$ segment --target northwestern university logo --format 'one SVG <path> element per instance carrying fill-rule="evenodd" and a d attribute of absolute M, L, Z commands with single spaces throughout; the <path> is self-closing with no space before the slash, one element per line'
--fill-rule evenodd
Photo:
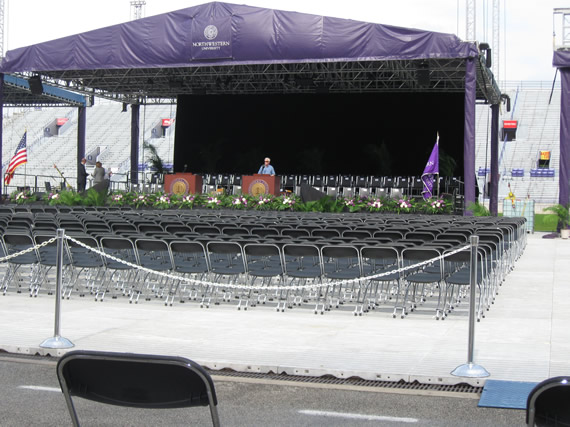
<path fill-rule="evenodd" d="M 205 27 L 203 31 L 203 34 L 206 40 L 207 41 L 193 41 L 192 46 L 193 50 L 197 49 L 201 51 L 219 51 L 230 46 L 230 40 L 216 40 L 219 34 L 218 28 L 214 25 L 210 24 Z"/>
<path fill-rule="evenodd" d="M 204 34 L 205 38 L 209 40 L 213 40 L 217 37 L 218 33 L 218 30 L 216 26 L 214 25 L 208 25 L 204 30 Z"/>

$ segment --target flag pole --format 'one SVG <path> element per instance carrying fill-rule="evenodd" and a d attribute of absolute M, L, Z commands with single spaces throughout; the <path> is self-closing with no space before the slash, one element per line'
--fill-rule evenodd
<path fill-rule="evenodd" d="M 440 191 L 439 186 L 439 173 L 440 172 L 436 173 L 436 198 L 440 199 L 439 198 Z"/>

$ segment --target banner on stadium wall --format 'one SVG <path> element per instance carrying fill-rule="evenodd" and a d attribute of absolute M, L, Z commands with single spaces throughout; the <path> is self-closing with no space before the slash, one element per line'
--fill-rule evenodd
<path fill-rule="evenodd" d="M 516 120 L 504 120 L 503 123 L 503 129 L 517 129 L 518 123 L 518 121 Z"/>
<path fill-rule="evenodd" d="M 67 123 L 67 121 L 70 119 L 66 118 L 57 118 L 56 121 L 56 125 L 58 126 L 62 126 Z"/>

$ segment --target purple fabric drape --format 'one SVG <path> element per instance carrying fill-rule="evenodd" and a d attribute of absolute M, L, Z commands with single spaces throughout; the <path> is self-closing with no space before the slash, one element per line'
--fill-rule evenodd
<path fill-rule="evenodd" d="M 489 207 L 491 215 L 496 216 L 498 215 L 498 192 L 499 170 L 498 158 L 499 156 L 499 148 L 498 150 L 499 142 L 498 132 L 499 124 L 499 104 L 493 104 L 491 107 L 492 114 L 491 125 L 491 175 L 490 198 L 490 205 Z"/>
<path fill-rule="evenodd" d="M 465 207 L 467 208 L 469 204 L 475 202 L 475 187 L 476 183 L 475 168 L 475 114 L 476 92 L 476 66 L 474 57 L 466 59 L 465 84 L 464 121 L 464 181 Z M 472 215 L 471 211 L 465 210 L 465 215 Z"/>
<path fill-rule="evenodd" d="M 3 145 L 3 112 L 4 90 L 4 74 L 0 73 L 0 176 L 1 174 L 2 157 Z M 0 179 L 0 197 L 2 194 L 3 175 Z"/>
<path fill-rule="evenodd" d="M 560 68 L 561 82 L 561 106 L 560 129 L 560 150 L 559 183 L 559 203 L 565 205 L 569 204 L 570 166 L 570 79 L 570 68 Z"/>
<path fill-rule="evenodd" d="M 130 166 L 131 181 L 134 185 L 138 183 L 138 173 L 139 151 L 139 130 L 140 108 L 140 104 L 132 104 L 131 107 L 131 153 L 130 158 L 131 168 Z"/>
<path fill-rule="evenodd" d="M 79 167 L 81 159 L 85 157 L 86 137 L 86 108 L 86 106 L 78 107 L 78 118 L 77 141 L 77 157 L 78 173 L 79 171 Z"/>

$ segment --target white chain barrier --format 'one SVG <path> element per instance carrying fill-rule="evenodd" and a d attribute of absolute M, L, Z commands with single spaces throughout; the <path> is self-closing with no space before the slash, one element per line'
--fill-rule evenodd
<path fill-rule="evenodd" d="M 220 287 L 227 289 L 271 290 L 308 290 L 317 289 L 326 286 L 341 286 L 380 278 L 386 276 L 425 266 L 470 248 L 470 244 L 428 260 L 423 261 L 415 264 L 379 273 L 373 275 L 338 281 L 333 281 L 319 284 L 291 285 L 256 286 L 244 283 L 224 284 L 197 279 L 193 279 L 186 277 L 154 270 L 145 267 L 116 257 L 94 248 L 72 237 L 66 235 L 65 238 L 82 247 L 102 256 L 125 265 L 129 267 L 172 280 L 178 280 L 184 283 L 193 283 L 205 286 Z"/>
<path fill-rule="evenodd" d="M 0 263 L 7 262 L 22 255 L 36 251 L 43 247 L 55 242 L 57 239 L 57 237 L 54 237 L 50 239 L 34 246 L 32 246 L 19 252 L 14 253 L 8 255 L 4 257 L 0 257 Z"/>
<path fill-rule="evenodd" d="M 0 262 L 5 262 L 20 256 L 40 249 L 54 242 L 60 238 L 64 238 L 92 252 L 132 268 L 169 279 L 178 280 L 182 283 L 196 283 L 204 286 L 219 287 L 227 289 L 274 290 L 291 290 L 316 289 L 326 286 L 339 286 L 371 280 L 378 279 L 384 276 L 391 275 L 413 269 L 418 269 L 422 267 L 444 259 L 450 256 L 466 250 L 471 250 L 471 289 L 469 323 L 469 338 L 468 363 L 457 367 L 451 374 L 457 376 L 476 378 L 489 376 L 488 372 L 482 367 L 473 363 L 474 346 L 475 298 L 476 269 L 474 265 L 476 258 L 477 237 L 473 236 L 470 245 L 466 245 L 436 257 L 411 265 L 367 276 L 346 280 L 306 285 L 296 285 L 256 286 L 245 284 L 223 284 L 202 280 L 194 279 L 154 270 L 121 259 L 94 248 L 72 237 L 65 235 L 64 231 L 60 230 L 62 235 L 54 237 L 39 244 L 4 257 L 0 257 Z M 72 342 L 59 335 L 59 319 L 60 315 L 59 300 L 59 289 L 60 283 L 58 283 L 58 291 L 56 292 L 55 329 L 54 337 L 49 338 L 41 343 L 39 347 L 50 348 L 69 348 L 75 346 Z M 63 261 L 59 258 L 59 264 Z M 60 270 L 57 276 L 61 276 Z"/>
<path fill-rule="evenodd" d="M 447 257 L 469 249 L 471 245 L 467 245 L 428 260 L 400 268 L 382 272 L 377 274 L 339 281 L 334 281 L 318 284 L 296 285 L 255 286 L 248 284 L 224 284 L 181 276 L 154 270 L 145 267 L 119 258 L 94 248 L 72 237 L 65 235 L 64 237 L 76 244 L 99 255 L 120 263 L 132 268 L 169 279 L 178 280 L 184 283 L 194 283 L 206 286 L 221 287 L 231 289 L 272 290 L 292 290 L 315 289 L 324 286 L 339 286 L 352 284 L 375 279 L 413 269 L 417 269 L 443 259 Z M 56 241 L 58 237 L 54 237 L 46 241 L 18 252 L 0 258 L 0 262 L 7 262 L 22 255 L 38 250 Z"/>

